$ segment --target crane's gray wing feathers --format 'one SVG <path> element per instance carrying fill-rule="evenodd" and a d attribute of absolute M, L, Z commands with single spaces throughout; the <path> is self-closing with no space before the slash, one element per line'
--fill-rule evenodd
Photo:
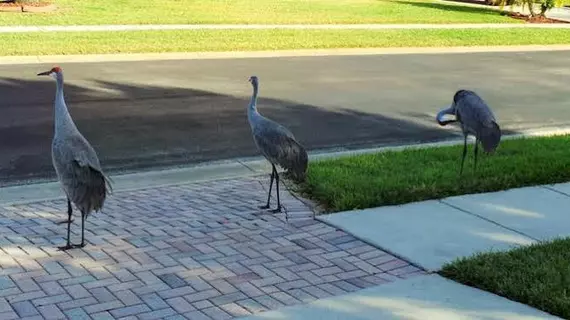
<path fill-rule="evenodd" d="M 255 127 L 253 133 L 256 144 L 265 157 L 273 163 L 278 165 L 287 170 L 288 173 L 292 175 L 294 179 L 301 181 L 305 180 L 308 163 L 308 157 L 305 148 L 296 140 L 291 132 L 284 127 L 266 118 L 263 124 Z"/>
<path fill-rule="evenodd" d="M 486 103 L 477 95 L 472 92 L 468 94 L 463 95 L 461 99 L 456 102 L 457 112 L 462 124 L 467 130 L 476 135 L 481 142 L 485 151 L 488 152 L 495 150 L 500 141 L 501 135 L 501 131 L 493 113 Z"/>
<path fill-rule="evenodd" d="M 109 191 L 107 187 L 110 184 L 108 180 L 102 172 L 88 165 L 82 165 L 77 161 L 73 161 L 71 166 L 73 169 L 73 180 L 67 182 L 72 185 L 68 189 L 70 193 L 69 195 L 71 199 L 79 208 L 83 212 L 88 215 L 93 211 L 98 211 L 102 209 L 104 202 Z"/>
<path fill-rule="evenodd" d="M 73 178 L 66 181 L 69 186 L 70 198 L 87 216 L 92 211 L 98 211 L 102 208 L 107 195 L 112 191 L 111 183 L 108 177 L 102 171 L 97 155 L 92 147 L 84 137 L 80 136 L 71 140 L 71 146 L 70 150 L 73 150 L 73 160 L 71 164 L 72 174 Z"/>

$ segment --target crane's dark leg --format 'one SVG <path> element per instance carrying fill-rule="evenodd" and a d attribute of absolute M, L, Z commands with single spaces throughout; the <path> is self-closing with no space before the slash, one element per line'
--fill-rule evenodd
<path fill-rule="evenodd" d="M 272 210 L 272 213 L 282 212 L 281 211 L 280 197 L 279 190 L 279 181 L 280 179 L 276 169 L 275 170 L 276 190 L 277 192 L 277 208 Z"/>
<path fill-rule="evenodd" d="M 82 240 L 80 246 L 80 247 L 84 247 L 85 245 L 84 229 L 85 219 L 85 215 L 83 211 L 82 213 Z"/>
<path fill-rule="evenodd" d="M 265 206 L 261 206 L 258 208 L 263 209 L 269 209 L 270 205 L 270 200 L 272 188 L 273 183 L 276 170 L 275 171 L 275 167 L 272 163 L 272 172 L 270 180 L 270 186 L 268 194 L 267 202 Z"/>
<path fill-rule="evenodd" d="M 69 198 L 67 200 L 68 205 L 68 209 L 67 214 L 68 212 L 67 229 L 67 242 L 66 246 L 63 246 L 57 248 L 60 250 L 67 250 L 72 248 L 70 241 L 70 228 L 72 221 L 72 207 Z M 61 222 L 57 224 L 60 224 L 64 222 Z"/>
<path fill-rule="evenodd" d="M 82 216 L 81 214 L 82 220 L 81 238 L 82 239 L 80 244 L 77 245 L 77 244 L 72 247 L 76 248 L 82 248 L 85 246 L 84 229 L 84 225 L 86 218 L 86 216 L 84 212 L 82 210 Z"/>
<path fill-rule="evenodd" d="M 72 224 L 73 220 L 74 221 L 71 216 L 72 208 L 71 203 L 69 199 L 70 198 L 67 198 L 68 210 L 68 218 L 69 219 L 56 222 L 56 224 L 60 224 L 69 223 L 70 219 Z"/>
<path fill-rule="evenodd" d="M 467 151 L 467 134 L 465 134 L 464 137 L 464 146 L 462 155 L 462 159 L 460 171 L 460 175 L 461 175 L 463 171 L 464 163 L 466 157 Z"/>
<path fill-rule="evenodd" d="M 477 167 L 477 163 L 478 147 L 479 141 L 480 140 L 476 139 L 474 149 L 474 169 L 475 171 Z"/>

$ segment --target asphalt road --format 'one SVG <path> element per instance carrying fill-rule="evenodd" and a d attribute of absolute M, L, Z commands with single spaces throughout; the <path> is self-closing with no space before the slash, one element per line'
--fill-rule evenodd
<path fill-rule="evenodd" d="M 254 73 L 260 77 L 259 112 L 288 126 L 309 150 L 345 147 L 350 148 L 405 143 L 433 141 L 451 137 L 453 130 L 439 128 L 434 121 L 435 112 L 450 103 L 455 91 L 461 87 L 476 90 L 490 103 L 505 133 L 523 129 L 570 126 L 570 54 L 566 52 L 533 52 L 529 53 L 494 53 L 303 57 L 96 63 L 64 63 L 67 103 L 78 127 L 95 147 L 106 170 L 110 172 L 174 165 L 257 155 L 246 119 L 246 108 L 251 90 L 247 78 Z M 50 69 L 52 65 L 0 65 L 0 185 L 12 184 L 22 180 L 52 178 L 54 174 L 51 164 L 50 145 L 53 132 L 53 104 L 55 84 L 51 79 L 37 77 L 36 73 Z"/>

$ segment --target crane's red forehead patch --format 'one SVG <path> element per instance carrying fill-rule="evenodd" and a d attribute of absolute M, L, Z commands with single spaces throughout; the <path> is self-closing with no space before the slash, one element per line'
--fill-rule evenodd
<path fill-rule="evenodd" d="M 58 73 L 61 72 L 61 68 L 58 66 L 54 66 L 56 67 L 53 67 L 51 71 L 54 72 Z"/>

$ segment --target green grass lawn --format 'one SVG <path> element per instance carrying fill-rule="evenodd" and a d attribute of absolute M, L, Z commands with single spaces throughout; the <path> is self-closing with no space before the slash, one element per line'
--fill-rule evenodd
<path fill-rule="evenodd" d="M 303 187 L 303 192 L 326 207 L 330 211 L 339 211 L 388 205 L 393 205 L 457 195 L 494 191 L 525 186 L 570 181 L 570 135 L 561 136 L 508 140 L 503 140 L 494 155 L 480 155 L 477 171 L 473 170 L 472 143 L 470 146 L 463 177 L 459 177 L 460 160 L 463 146 L 458 146 L 397 151 L 347 157 L 330 160 L 315 161 L 310 164 L 306 183 Z"/>
<path fill-rule="evenodd" d="M 154 31 L 59 33 L 0 33 L 0 56 L 15 55 L 80 54 L 113 53 L 174 52 L 186 52 L 293 49 L 413 47 L 497 45 L 548 44 L 570 44 L 570 29 L 531 29 L 525 30 L 487 29 L 483 30 L 465 29 L 463 30 L 382 30 L 378 31 L 356 30 L 214 30 L 202 31 Z"/>
<path fill-rule="evenodd" d="M 199 1 L 193 0 L 162 1 L 156 0 L 52 0 L 61 9 L 57 12 L 42 14 L 30 14 L 0 13 L 0 25 L 66 25 L 79 24 L 83 25 L 100 24 L 216 24 L 224 23 L 233 24 L 286 24 L 301 23 L 305 24 L 338 23 L 481 23 L 487 22 L 506 23 L 516 23 L 520 21 L 499 15 L 496 11 L 466 6 L 450 2 L 408 0 L 404 1 L 370 0 L 206 0 Z"/>
<path fill-rule="evenodd" d="M 532 246 L 515 249 L 507 252 L 478 254 L 472 257 L 460 259 L 450 264 L 445 265 L 440 273 L 444 276 L 467 285 L 479 288 L 534 307 L 566 319 L 570 319 L 570 261 L 570 239 L 567 238 Z"/>

